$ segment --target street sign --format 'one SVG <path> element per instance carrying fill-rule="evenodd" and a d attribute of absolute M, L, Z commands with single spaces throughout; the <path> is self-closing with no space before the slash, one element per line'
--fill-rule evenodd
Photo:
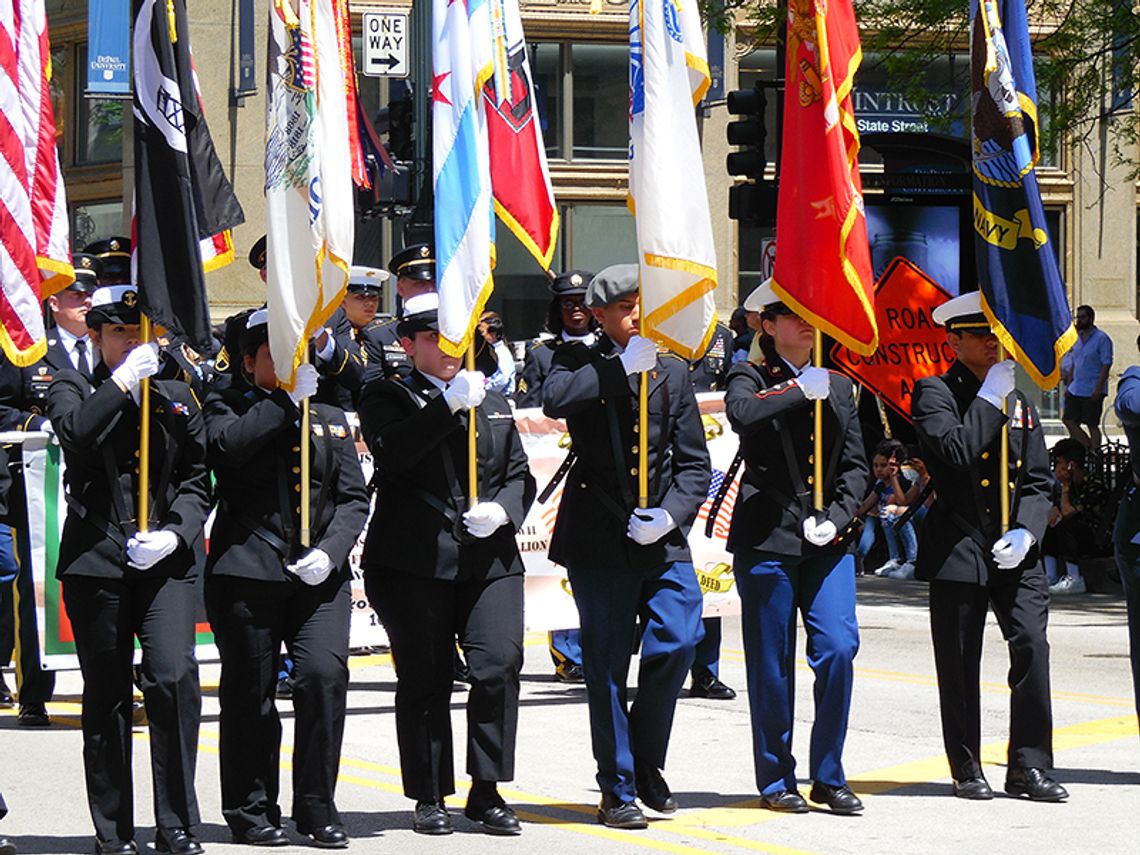
<path fill-rule="evenodd" d="M 871 357 L 864 357 L 837 343 L 830 353 L 837 368 L 860 382 L 909 421 L 911 398 L 915 384 L 920 378 L 944 373 L 957 357 L 945 338 L 945 329 L 933 322 L 930 314 L 933 308 L 953 296 L 906 258 L 896 256 L 880 278 L 875 289 L 875 312 L 879 335 L 879 347 Z"/>
<path fill-rule="evenodd" d="M 363 12 L 362 17 L 363 57 L 363 73 L 368 76 L 406 78 L 409 74 L 408 61 L 409 20 L 407 12 Z"/>

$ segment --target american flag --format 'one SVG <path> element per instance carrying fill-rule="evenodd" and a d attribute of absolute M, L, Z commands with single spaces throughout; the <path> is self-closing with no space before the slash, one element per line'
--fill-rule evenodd
<path fill-rule="evenodd" d="M 0 344 L 9 360 L 20 367 L 30 365 L 46 353 L 41 300 L 74 281 L 69 249 L 67 209 L 57 151 L 50 91 L 51 61 L 44 0 L 0 0 L 0 229 L 0 284 Z"/>
<path fill-rule="evenodd" d="M 723 502 L 715 518 L 713 533 L 714 539 L 727 540 L 736 498 L 739 488 L 739 478 L 735 478 L 728 488 Z M 693 528 L 703 532 L 705 523 L 708 518 L 714 498 L 722 486 L 726 473 L 713 467 L 707 498 L 699 510 Z"/>

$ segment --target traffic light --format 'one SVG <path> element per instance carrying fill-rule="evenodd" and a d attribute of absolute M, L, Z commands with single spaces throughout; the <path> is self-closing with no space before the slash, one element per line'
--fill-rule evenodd
<path fill-rule="evenodd" d="M 414 159 L 414 134 L 413 103 L 410 95 L 402 99 L 390 101 L 388 107 L 388 148 L 393 158 L 398 161 L 410 161 Z"/>
<path fill-rule="evenodd" d="M 740 116 L 741 120 L 728 123 L 726 130 L 727 140 L 730 145 L 739 146 L 740 150 L 727 154 L 726 167 L 730 176 L 743 176 L 755 181 L 762 180 L 767 163 L 764 151 L 766 139 L 765 116 L 767 101 L 765 88 L 758 82 L 752 89 L 731 91 L 727 96 L 727 109 L 731 115 Z"/>
<path fill-rule="evenodd" d="M 749 225 L 774 227 L 775 223 L 777 196 L 777 188 L 775 184 L 764 182 L 743 183 L 732 186 L 729 190 L 729 217 Z"/>

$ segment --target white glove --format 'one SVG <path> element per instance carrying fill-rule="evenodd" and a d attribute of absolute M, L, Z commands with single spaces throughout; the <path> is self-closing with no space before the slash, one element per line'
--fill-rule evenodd
<path fill-rule="evenodd" d="M 1013 392 L 1015 387 L 1015 364 L 1011 358 L 997 363 L 990 367 L 978 393 L 978 397 L 990 403 L 998 409 L 1002 408 L 1009 394 Z"/>
<path fill-rule="evenodd" d="M 294 405 L 299 407 L 304 399 L 309 398 L 317 392 L 319 380 L 318 371 L 315 366 L 309 363 L 303 363 L 297 367 L 294 386 L 293 390 L 286 392 Z"/>
<path fill-rule="evenodd" d="M 803 535 L 808 542 L 819 547 L 827 546 L 834 541 L 837 535 L 837 529 L 833 521 L 827 520 L 817 523 L 815 516 L 807 516 L 803 522 Z"/>
<path fill-rule="evenodd" d="M 322 550 L 315 548 L 310 548 L 296 562 L 286 565 L 286 570 L 300 578 L 306 584 L 312 586 L 319 585 L 327 579 L 333 570 L 333 566 L 330 556 Z"/>
<path fill-rule="evenodd" d="M 327 328 L 323 328 L 315 333 L 312 338 L 314 346 L 323 335 L 325 339 L 324 344 L 316 350 L 317 359 L 323 362 L 327 362 L 332 359 L 335 353 L 335 345 L 331 329 Z"/>
<path fill-rule="evenodd" d="M 1033 534 L 1024 528 L 1013 528 L 993 544 L 992 551 L 995 563 L 999 569 L 1008 570 L 1017 568 L 1025 559 L 1036 540 Z"/>
<path fill-rule="evenodd" d="M 675 528 L 676 524 L 668 511 L 662 508 L 636 509 L 629 518 L 626 535 L 640 545 L 646 546 L 658 541 Z"/>
<path fill-rule="evenodd" d="M 655 367 L 657 356 L 657 349 L 655 343 L 644 337 L 635 334 L 631 336 L 619 358 L 627 375 L 630 375 L 647 371 Z"/>
<path fill-rule="evenodd" d="M 476 538 L 487 538 L 510 521 L 507 513 L 501 505 L 492 501 L 486 502 L 477 502 L 475 506 L 464 513 L 463 518 L 464 524 L 468 532 Z"/>
<path fill-rule="evenodd" d="M 485 375 L 479 371 L 460 370 L 443 392 L 444 399 L 453 414 L 463 409 L 468 409 L 479 406 L 483 402 L 486 393 L 485 382 Z"/>
<path fill-rule="evenodd" d="M 830 371 L 821 367 L 810 366 L 805 368 L 795 380 L 801 388 L 806 398 L 810 400 L 823 400 L 828 397 L 830 389 Z"/>
<path fill-rule="evenodd" d="M 142 570 L 147 570 L 175 551 L 180 543 L 176 532 L 166 530 L 138 532 L 127 540 L 126 549 L 129 566 Z"/>
<path fill-rule="evenodd" d="M 128 392 L 133 393 L 138 389 L 141 379 L 153 376 L 159 369 L 158 346 L 155 342 L 148 342 L 137 346 L 129 352 L 124 360 L 112 373 L 112 378 Z"/>

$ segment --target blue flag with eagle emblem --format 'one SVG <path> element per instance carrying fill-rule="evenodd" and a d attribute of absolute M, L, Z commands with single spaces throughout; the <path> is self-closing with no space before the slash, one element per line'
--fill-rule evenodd
<path fill-rule="evenodd" d="M 1076 339 L 1065 287 L 1047 228 L 1044 209 L 1034 169 L 1038 159 L 1037 97 L 1024 0 L 971 0 L 971 45 L 973 216 L 978 277 L 984 311 L 1003 345 L 1039 386 L 1049 388 L 1058 382 L 1061 358 Z"/>

